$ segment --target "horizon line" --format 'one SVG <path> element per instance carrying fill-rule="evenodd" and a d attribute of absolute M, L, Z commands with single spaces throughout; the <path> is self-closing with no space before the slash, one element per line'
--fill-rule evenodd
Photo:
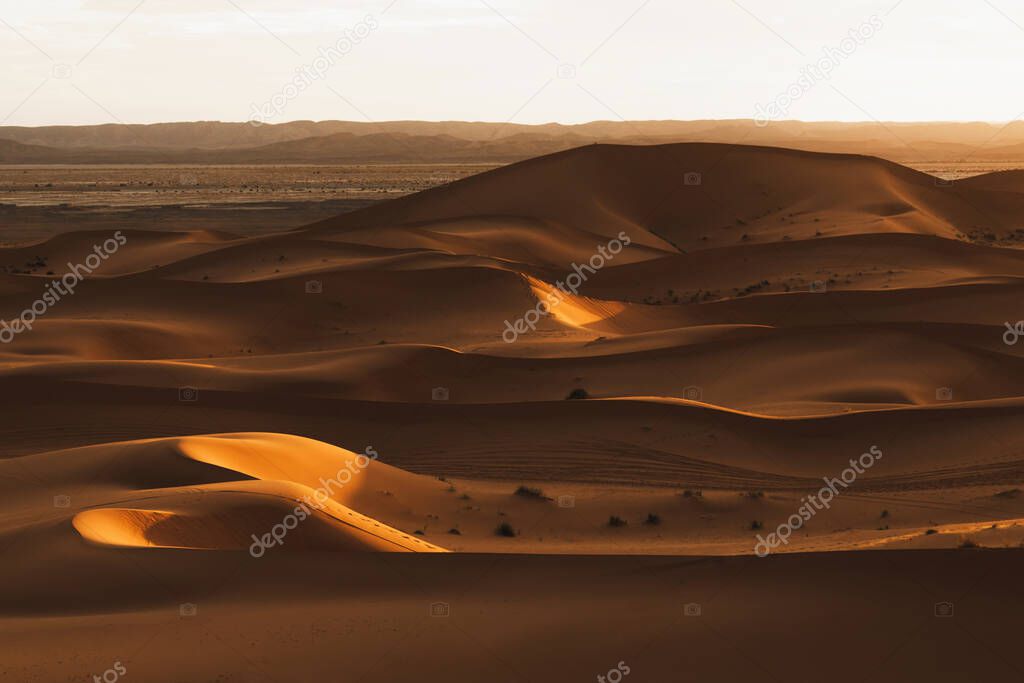
<path fill-rule="evenodd" d="M 975 125 L 1008 126 L 1018 122 L 1024 123 L 1019 118 L 1008 120 L 853 120 L 809 120 L 797 119 L 773 120 L 762 126 L 753 118 L 701 118 L 697 119 L 624 119 L 620 120 L 598 119 L 574 123 L 566 123 L 555 121 L 539 123 L 519 123 L 498 121 L 457 119 L 392 119 L 373 121 L 345 119 L 299 119 L 277 122 L 261 122 L 257 125 L 250 121 L 240 121 L 213 119 L 178 120 L 141 122 L 75 123 L 54 123 L 23 125 L 0 125 L 0 128 L 94 128 L 110 126 L 148 126 L 198 124 L 250 125 L 254 127 L 281 126 L 304 123 L 320 124 L 325 123 L 344 123 L 368 126 L 401 123 L 492 125 L 533 128 L 554 126 L 568 128 L 600 124 L 625 125 L 651 123 L 749 123 L 767 128 L 788 124 L 813 125 L 846 125 L 850 126 L 865 125 Z"/>

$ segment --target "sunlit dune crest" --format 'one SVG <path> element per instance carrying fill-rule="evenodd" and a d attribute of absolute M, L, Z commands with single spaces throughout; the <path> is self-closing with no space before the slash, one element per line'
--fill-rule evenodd
<path fill-rule="evenodd" d="M 612 301 L 600 301 L 560 290 L 555 286 L 535 278 L 529 277 L 527 279 L 533 292 L 539 301 L 547 304 L 549 313 L 555 319 L 564 324 L 574 327 L 587 328 L 595 323 L 606 322 L 612 319 L 626 308 L 625 304 Z"/>
<path fill-rule="evenodd" d="M 89 449 L 86 455 L 92 459 L 104 457 L 146 459 L 154 466 L 177 469 L 177 464 L 164 455 L 191 460 L 221 471 L 221 482 L 205 483 L 199 478 L 194 485 L 139 491 L 134 499 L 148 507 L 100 507 L 76 513 L 72 526 L 88 541 L 107 546 L 235 550 L 250 547 L 253 541 L 289 518 L 301 517 L 301 523 L 289 528 L 286 548 L 431 552 L 440 552 L 444 549 L 359 513 L 347 505 L 379 496 L 379 491 L 404 487 L 407 493 L 438 488 L 431 483 L 378 462 L 372 448 L 370 457 L 309 439 L 278 434 L 249 433 L 150 440 Z"/>

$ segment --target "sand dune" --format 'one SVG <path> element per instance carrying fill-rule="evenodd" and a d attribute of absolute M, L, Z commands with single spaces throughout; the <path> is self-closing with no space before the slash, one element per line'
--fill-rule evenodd
<path fill-rule="evenodd" d="M 828 236 L 885 232 L 904 232 L 954 237 L 958 232 L 984 226 L 999 233 L 1012 230 L 1024 206 L 1024 199 L 969 186 L 942 186 L 931 176 L 874 158 L 849 155 L 827 155 L 772 148 L 692 143 L 644 147 L 593 145 L 502 168 L 442 187 L 316 224 L 314 232 L 326 234 L 425 221 L 451 221 L 467 215 L 527 217 L 585 229 L 602 236 L 613 236 L 623 229 L 640 245 L 691 250 L 741 241 L 745 233 L 753 240 L 807 239 L 819 233 Z"/>
<path fill-rule="evenodd" d="M 1019 193 L 1024 191 L 1024 171 L 1016 170 L 989 173 L 962 179 L 956 184 L 966 188 Z"/>
<path fill-rule="evenodd" d="M 47 486 L 68 498 L 71 525 L 83 539 L 102 546 L 223 550 L 249 549 L 257 538 L 290 520 L 280 545 L 287 549 L 402 551 L 435 552 L 443 549 L 358 512 L 361 506 L 376 503 L 384 491 L 398 491 L 404 503 L 444 490 L 442 483 L 400 471 L 378 462 L 371 448 L 368 456 L 299 437 L 254 433 L 134 441 L 39 454 L 0 463 L 0 469 L 10 472 L 46 472 Z M 5 486 L 10 497 L 24 497 L 24 492 L 13 486 Z M 17 535 L 26 529 L 16 526 L 5 533 Z"/>
<path fill-rule="evenodd" d="M 0 579 L 19 590 L 0 594 L 0 632 L 28 648 L 58 630 L 83 642 L 102 616 L 117 633 L 192 601 L 242 630 L 245 649 L 267 647 L 265 632 L 295 624 L 249 613 L 254 594 L 276 606 L 356 619 L 360 604 L 404 630 L 429 618 L 435 600 L 467 614 L 489 614 L 495 603 L 575 606 L 542 630 L 546 638 L 591 628 L 600 590 L 660 611 L 669 581 L 674 610 L 694 600 L 678 591 L 692 571 L 735 571 L 720 584 L 741 595 L 743 577 L 799 606 L 773 622 L 782 630 L 819 622 L 807 603 L 807 586 L 840 579 L 855 587 L 843 604 L 851 611 L 906 598 L 888 579 L 925 570 L 950 586 L 967 566 L 985 566 L 1006 590 L 1024 544 L 1024 332 L 1022 320 L 1024 195 L 1014 174 L 995 174 L 951 184 L 877 158 L 728 145 L 685 144 L 641 147 L 595 145 L 534 159 L 290 231 L 258 236 L 125 229 L 123 246 L 0 347 L 0 386 L 9 398 L 0 447 L 0 544 L 7 558 Z M 0 309 L 8 325 L 109 234 L 83 231 L 0 251 Z M 760 535 L 772 533 L 864 453 L 879 456 L 767 560 L 752 558 Z M 537 623 L 522 614 L 500 630 L 465 626 L 515 646 L 537 636 Z M 507 563 L 510 589 L 472 583 L 482 565 Z M 755 633 L 737 597 L 728 633 Z M 31 667 L 20 654 L 0 664 L 2 675 L 25 676 Z M 489 680 L 494 672 L 466 665 L 456 680 Z M 920 600 L 924 618 L 948 588 Z M 210 667 L 194 664 L 193 678 L 210 679 Z M 323 643 L 292 650 L 305 659 Z M 416 667 L 394 664 L 396 681 Z"/>
<path fill-rule="evenodd" d="M 729 145 L 683 144 L 651 147 L 591 146 L 514 165 L 287 233 L 248 239 L 218 234 L 125 233 L 129 242 L 72 296 L 3 348 L 3 381 L 39 392 L 103 392 L 112 397 L 174 396 L 181 386 L 196 386 L 203 395 L 273 413 L 280 401 L 393 402 L 396 413 L 448 411 L 431 398 L 434 387 L 449 389 L 448 404 L 478 404 L 489 414 L 560 401 L 576 390 L 648 413 L 651 396 L 683 401 L 677 408 L 713 424 L 705 407 L 693 413 L 687 402 L 757 418 L 829 416 L 954 405 L 988 412 L 1017 396 L 1019 347 L 1002 342 L 1006 323 L 1014 320 L 1024 268 L 1018 251 L 999 241 L 1024 211 L 993 177 L 944 187 L 929 176 L 878 159 Z M 622 232 L 632 243 L 582 284 L 578 296 L 556 288 L 603 243 Z M 48 263 L 67 261 L 101 235 L 80 233 L 4 254 L 11 264 L 37 253 Z M 9 273 L 0 301 L 15 312 L 33 296 L 43 274 Z M 501 336 L 509 321 L 516 321 L 555 293 L 561 302 L 511 345 Z M 310 418 L 275 420 L 275 430 L 335 440 L 341 436 Z M 119 433 L 128 438 L 174 435 L 126 426 Z M 215 422 L 201 415 L 193 430 L 216 431 Z M 556 409 L 587 414 L 602 408 L 568 405 Z M 976 223 L 997 239 L 974 240 Z M 686 173 L 698 173 L 700 184 L 686 184 Z M 728 182 L 729 202 L 715 194 Z M 230 429 L 252 429 L 239 419 Z"/>

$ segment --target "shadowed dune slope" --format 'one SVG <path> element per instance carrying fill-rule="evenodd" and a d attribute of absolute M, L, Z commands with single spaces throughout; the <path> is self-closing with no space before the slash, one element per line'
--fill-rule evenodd
<path fill-rule="evenodd" d="M 826 235 L 857 234 L 868 232 L 905 232 L 952 237 L 959 231 L 982 226 L 1004 231 L 1015 228 L 1024 206 L 1024 198 L 1001 195 L 983 186 L 942 186 L 931 176 L 876 158 L 735 145 L 689 143 L 641 147 L 592 145 L 515 164 L 317 224 L 312 230 L 321 235 L 358 233 L 368 228 L 381 228 L 423 223 L 455 222 L 464 217 L 518 217 L 582 229 L 607 239 L 624 230 L 636 243 L 662 249 L 691 249 L 739 241 L 743 234 L 760 241 L 809 237 L 820 231 Z"/>

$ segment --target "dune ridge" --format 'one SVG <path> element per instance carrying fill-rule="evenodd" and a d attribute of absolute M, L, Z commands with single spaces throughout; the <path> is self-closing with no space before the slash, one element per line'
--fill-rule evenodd
<path fill-rule="evenodd" d="M 375 452 L 368 447 L 372 457 L 301 437 L 262 433 L 242 433 L 130 441 L 27 456 L 33 467 L 48 471 L 49 486 L 74 493 L 68 497 L 76 501 L 83 496 L 90 502 L 71 516 L 71 526 L 85 540 L 103 546 L 123 548 L 161 548 L 227 550 L 249 549 L 256 540 L 291 518 L 284 549 L 304 549 L 443 552 L 443 548 L 400 531 L 355 510 L 380 496 L 381 490 L 396 490 L 414 498 L 438 490 L 440 484 L 375 461 Z M 90 475 L 97 470 L 115 475 L 111 479 Z"/>

